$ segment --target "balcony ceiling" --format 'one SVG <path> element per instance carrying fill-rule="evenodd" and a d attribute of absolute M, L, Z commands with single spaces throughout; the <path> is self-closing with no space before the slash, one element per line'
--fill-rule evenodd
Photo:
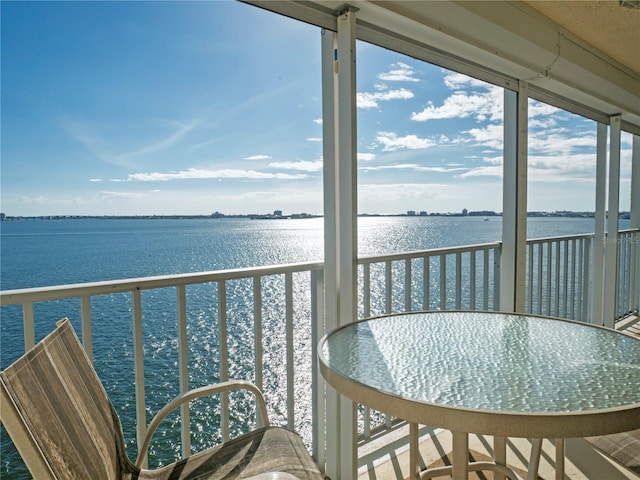
<path fill-rule="evenodd" d="M 630 8 L 622 6 L 618 0 L 602 0 L 556 1 L 524 0 L 526 4 L 542 14 L 588 44 L 592 45 L 624 66 L 640 75 L 640 8 Z"/>

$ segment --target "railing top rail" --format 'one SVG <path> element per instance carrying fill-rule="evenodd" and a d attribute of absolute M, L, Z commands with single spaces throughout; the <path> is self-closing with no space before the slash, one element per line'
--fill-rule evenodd
<path fill-rule="evenodd" d="M 566 235 L 559 236 L 547 237 L 543 237 L 531 239 L 527 239 L 527 243 L 531 244 L 546 243 L 551 242 L 566 241 L 582 239 L 592 238 L 596 235 L 593 233 L 586 233 L 582 234 Z"/>
<path fill-rule="evenodd" d="M 129 292 L 135 290 L 144 290 L 211 282 L 273 275 L 285 273 L 292 273 L 305 271 L 320 270 L 324 268 L 323 262 L 300 263 L 213 271 L 145 277 L 106 281 L 93 282 L 0 291 L 0 305 L 6 305 L 81 297 L 86 296 Z"/>
<path fill-rule="evenodd" d="M 593 233 L 585 233 L 583 234 L 565 235 L 550 237 L 544 237 L 532 239 L 527 239 L 527 243 L 534 244 L 551 242 L 556 241 L 565 241 L 577 239 L 588 238 L 592 238 L 596 235 Z M 640 228 L 632 228 L 630 229 L 619 230 L 616 234 L 620 235 L 636 233 L 640 232 Z"/>
<path fill-rule="evenodd" d="M 442 255 L 484 250 L 500 247 L 503 242 L 498 241 L 483 244 L 456 246 L 416 251 L 404 252 L 393 254 L 358 257 L 358 264 L 376 263 L 381 262 L 407 259 L 412 258 L 418 258 Z"/>

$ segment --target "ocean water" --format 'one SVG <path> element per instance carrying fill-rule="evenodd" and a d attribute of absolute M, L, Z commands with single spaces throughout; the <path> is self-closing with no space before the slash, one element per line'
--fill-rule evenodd
<path fill-rule="evenodd" d="M 107 280 L 323 260 L 323 219 L 259 220 L 226 218 L 222 219 L 155 219 L 135 220 L 113 219 L 27 220 L 0 223 L 0 288 L 4 290 Z M 501 217 L 491 217 L 486 221 L 479 217 L 363 217 L 358 219 L 358 249 L 360 257 L 452 246 L 493 242 L 501 239 Z M 110 298 L 97 300 L 92 303 L 96 368 L 123 420 L 131 456 L 135 455 L 132 427 L 133 393 L 131 382 L 130 305 Z M 177 394 L 176 387 L 165 379 L 166 374 L 174 377 L 175 357 L 171 326 L 176 310 L 169 299 L 176 295 L 169 291 L 144 298 L 146 344 L 145 371 L 154 386 L 152 408 Z M 203 348 L 190 353 L 190 361 L 197 366 L 190 368 L 191 382 L 198 383 L 212 374 L 208 359 L 215 354 L 217 338 L 202 312 L 215 308 L 206 286 L 199 286 L 203 291 L 194 293 L 202 298 L 202 304 L 190 307 L 193 338 Z M 6 305 L 0 312 L 0 363 L 3 369 L 22 353 L 22 329 L 20 308 Z M 528 238 L 536 238 L 593 232 L 594 219 L 564 218 L 530 218 L 528 225 Z M 3 479 L 29 479 L 3 429 L 0 472 Z M 231 316 L 230 345 L 233 355 L 241 357 L 250 333 L 239 316 Z M 277 321 L 278 314 L 266 312 L 265 317 L 275 342 L 282 340 Z M 204 425 L 214 421 L 218 413 L 215 406 L 205 406 L 196 421 Z M 265 382 L 277 383 L 280 375 L 276 367 L 265 373 Z M 47 306 L 56 315 L 64 316 L 65 302 Z M 239 285 L 237 290 L 228 292 L 229 296 L 246 294 L 246 286 Z M 37 327 L 37 337 L 44 335 L 51 325 Z M 157 447 L 160 456 L 169 457 L 176 453 Z M 120 325 L 111 318 L 124 318 L 128 324 Z M 628 221 L 621 221 L 620 229 L 628 228 Z"/>

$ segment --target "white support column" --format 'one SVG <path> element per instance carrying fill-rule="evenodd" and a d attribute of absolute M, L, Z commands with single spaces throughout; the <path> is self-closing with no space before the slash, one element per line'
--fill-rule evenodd
<path fill-rule="evenodd" d="M 603 325 L 604 274 L 604 260 L 606 236 L 605 231 L 606 209 L 607 174 L 607 136 L 608 126 L 598 122 L 597 129 L 596 186 L 595 207 L 595 232 L 593 246 L 593 283 L 591 323 L 598 325 Z"/>
<path fill-rule="evenodd" d="M 357 313 L 357 234 L 356 121 L 355 44 L 355 11 L 348 10 L 340 14 L 337 20 L 337 33 L 324 31 L 322 36 L 323 116 L 325 251 L 325 297 L 326 331 L 355 320 Z M 353 402 L 327 386 L 326 425 L 326 474 L 334 480 L 352 480 L 357 476 L 356 410 Z"/>
<path fill-rule="evenodd" d="M 335 97 L 334 52 L 337 48 L 337 37 L 334 32 L 323 30 L 321 40 L 322 66 L 323 141 L 324 252 L 325 305 L 324 309 L 325 321 L 323 330 L 319 336 L 336 327 L 338 314 L 338 283 L 337 224 L 337 196 L 336 183 L 337 175 L 336 158 L 337 131 L 335 117 L 337 101 Z M 324 451 L 323 455 L 318 454 L 318 461 L 322 455 L 325 460 L 325 473 L 331 478 L 337 478 L 340 446 L 336 440 L 339 432 L 337 419 L 339 399 L 337 392 L 322 379 L 326 401 L 324 417 L 318 419 L 318 424 L 326 426 L 325 439 L 331 439 L 331 441 L 317 447 Z"/>
<path fill-rule="evenodd" d="M 500 292 L 500 310 L 509 311 L 524 312 L 525 304 L 526 268 L 526 230 L 527 208 L 527 161 L 528 85 L 522 81 L 517 93 L 505 90 L 504 101 L 504 149 L 503 180 L 503 238 L 501 259 Z"/>
<path fill-rule="evenodd" d="M 338 322 L 341 325 L 355 321 L 357 313 L 357 146 L 356 95 L 356 15 L 355 11 L 346 11 L 339 16 L 337 21 L 338 33 L 338 55 L 336 61 L 338 84 L 338 116 L 339 120 L 338 167 L 339 256 L 339 277 Z M 350 400 L 341 395 L 340 408 L 340 468 L 337 480 L 355 480 L 357 476 L 357 442 L 356 405 Z"/>
<path fill-rule="evenodd" d="M 603 325 L 610 328 L 614 328 L 615 324 L 617 289 L 617 261 L 619 218 L 619 199 L 620 165 L 621 116 L 613 116 L 610 122 L 609 187 L 607 218 L 607 231 L 605 247 L 604 292 L 603 315 Z"/>
<path fill-rule="evenodd" d="M 640 228 L 640 136 L 634 134 L 633 139 L 631 185 L 630 218 L 630 228 Z M 640 246 L 636 242 L 632 249 L 635 255 L 634 272 L 634 287 L 631 291 L 632 296 L 631 301 L 632 308 L 640 309 Z"/>

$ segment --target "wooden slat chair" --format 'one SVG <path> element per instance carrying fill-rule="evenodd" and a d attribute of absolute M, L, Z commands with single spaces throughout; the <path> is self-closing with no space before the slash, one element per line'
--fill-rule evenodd
<path fill-rule="evenodd" d="M 631 431 L 596 437 L 588 437 L 585 439 L 597 449 L 617 462 L 640 476 L 640 429 Z"/>
<path fill-rule="evenodd" d="M 148 436 L 152 434 L 161 418 L 176 406 L 198 396 L 239 388 L 254 392 L 264 425 L 246 434 L 156 470 L 148 470 L 140 467 L 146 454 L 147 438 L 134 465 L 126 455 L 123 433 L 118 416 L 69 321 L 64 318 L 56 329 L 0 374 L 0 418 L 33 477 L 39 480 L 126 480 L 143 479 L 164 480 L 195 479 L 203 480 L 230 479 L 287 479 L 320 480 L 325 478 L 297 434 L 281 427 L 269 426 L 263 397 L 257 387 L 247 382 L 227 382 L 214 387 L 205 387 L 183 395 L 162 410 L 151 423 Z"/>

